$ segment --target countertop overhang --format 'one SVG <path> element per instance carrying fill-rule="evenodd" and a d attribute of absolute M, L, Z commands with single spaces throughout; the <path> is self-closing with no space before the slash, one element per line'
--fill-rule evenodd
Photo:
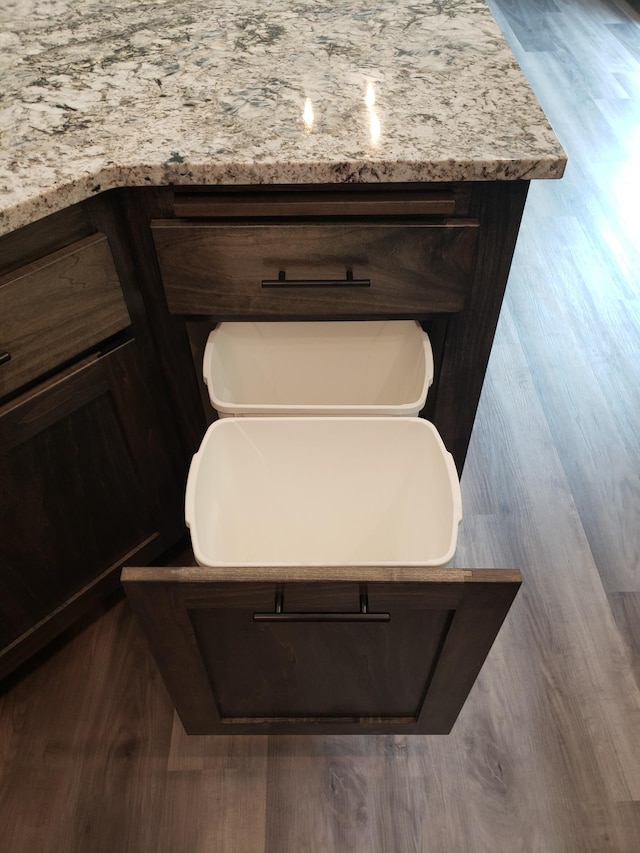
<path fill-rule="evenodd" d="M 325 184 L 540 179 L 561 178 L 567 158 L 484 0 L 264 0 L 257 2 L 221 0 L 93 0 L 0 0 L 0 135 L 0 233 L 5 233 L 103 191 L 124 186 L 170 185 Z"/>

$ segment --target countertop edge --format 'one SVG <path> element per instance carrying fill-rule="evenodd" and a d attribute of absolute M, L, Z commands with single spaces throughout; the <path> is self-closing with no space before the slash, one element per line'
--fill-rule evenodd
<path fill-rule="evenodd" d="M 125 187 L 204 186 L 323 185 L 417 183 L 519 180 L 553 180 L 563 178 L 567 157 L 551 155 L 534 160 L 498 159 L 490 161 L 476 160 L 461 162 L 446 160 L 425 163 L 396 161 L 388 163 L 369 160 L 341 162 L 299 163 L 273 163 L 263 162 L 231 164 L 199 163 L 165 163 L 160 166 L 137 164 L 129 165 L 113 164 L 43 189 L 38 193 L 0 210 L 0 236 L 10 233 L 106 191 Z"/>

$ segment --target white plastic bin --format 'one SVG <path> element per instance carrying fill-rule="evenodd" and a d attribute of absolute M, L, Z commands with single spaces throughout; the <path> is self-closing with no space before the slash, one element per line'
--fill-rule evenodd
<path fill-rule="evenodd" d="M 197 562 L 206 566 L 390 566 L 433 566 L 447 563 L 454 554 L 462 512 L 459 482 L 454 463 L 433 424 L 418 418 L 377 417 L 353 418 L 227 418 L 211 424 L 191 465 L 187 484 L 185 513 Z"/>
<path fill-rule="evenodd" d="M 417 415 L 424 405 L 433 377 L 433 358 L 429 339 L 416 321 L 347 321 L 325 322 L 221 323 L 210 335 L 205 349 L 203 372 L 212 405 L 221 416 L 266 415 Z"/>

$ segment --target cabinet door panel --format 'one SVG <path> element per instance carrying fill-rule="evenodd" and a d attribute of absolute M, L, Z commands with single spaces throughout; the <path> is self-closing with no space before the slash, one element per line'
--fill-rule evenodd
<path fill-rule="evenodd" d="M 449 611 L 413 610 L 396 619 L 393 614 L 389 622 L 311 622 L 255 623 L 252 609 L 193 608 L 189 615 L 222 720 L 274 719 L 339 717 L 343 718 L 402 717 L 413 722 L 418 716 L 437 649 L 445 633 L 450 615 Z M 420 655 L 415 655 L 416 643 L 420 644 Z"/>
<path fill-rule="evenodd" d="M 0 508 L 0 647 L 6 647 L 107 570 L 118 566 L 119 561 L 159 530 L 157 516 L 148 497 L 149 461 L 136 452 L 137 441 L 132 431 L 122 387 L 114 388 L 114 380 L 130 358 L 135 359 L 136 342 L 131 341 L 105 357 L 94 357 L 37 391 L 0 408 L 0 479 L 3 495 Z M 135 426 L 149 444 L 156 426 L 148 420 Z M 129 388 L 129 408 L 134 411 L 140 402 L 134 386 Z M 155 466 L 150 476 L 159 476 Z"/>
<path fill-rule="evenodd" d="M 87 582 L 94 573 L 107 568 L 149 533 L 153 525 L 142 510 L 142 493 L 108 397 L 104 395 L 16 447 L 0 460 L 0 477 L 4 491 L 4 506 L 0 513 L 1 548 L 0 569 L 0 599 L 11 606 L 0 621 L 0 644 L 6 645 L 63 602 Z"/>
<path fill-rule="evenodd" d="M 257 579 L 219 583 L 220 569 L 148 569 L 123 569 L 123 585 L 141 623 L 186 731 L 193 734 L 218 733 L 447 733 L 453 725 L 518 589 L 520 578 L 516 571 L 415 569 L 395 570 L 396 581 L 383 583 L 366 578 L 357 583 L 338 582 L 335 569 L 326 571 L 326 582 L 286 584 L 264 583 Z M 254 613 L 272 609 L 276 594 L 297 611 L 295 621 L 255 622 Z M 365 590 L 372 612 L 389 612 L 389 622 L 358 621 L 352 605 Z M 330 611 L 335 620 L 316 622 L 311 618 Z M 402 576 L 420 577 L 419 581 L 402 580 Z"/>

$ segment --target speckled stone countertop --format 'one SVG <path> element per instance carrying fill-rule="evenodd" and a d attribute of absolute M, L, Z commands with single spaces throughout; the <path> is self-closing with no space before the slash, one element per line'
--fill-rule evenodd
<path fill-rule="evenodd" d="M 562 174 L 566 157 L 483 0 L 104 0 L 0 0 L 0 233 L 4 233 L 102 191 L 125 185 L 392 182 L 556 178 Z"/>

